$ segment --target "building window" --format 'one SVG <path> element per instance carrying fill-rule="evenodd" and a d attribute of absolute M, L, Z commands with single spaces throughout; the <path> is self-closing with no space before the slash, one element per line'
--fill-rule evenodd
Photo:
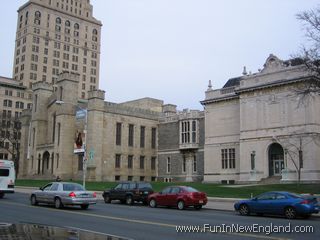
<path fill-rule="evenodd" d="M 121 137 L 122 123 L 117 123 L 116 126 L 116 145 L 120 146 L 121 144 Z"/>
<path fill-rule="evenodd" d="M 120 175 L 116 175 L 115 177 L 115 181 L 120 181 Z"/>
<path fill-rule="evenodd" d="M 140 131 L 140 147 L 143 148 L 145 147 L 145 127 L 143 126 L 141 126 Z"/>
<path fill-rule="evenodd" d="M 155 170 L 156 168 L 156 157 L 151 157 L 151 170 Z"/>
<path fill-rule="evenodd" d="M 235 149 L 233 148 L 229 148 L 231 149 L 221 149 L 221 155 L 222 165 L 222 169 L 229 169 L 227 168 L 234 169 L 235 167 Z"/>
<path fill-rule="evenodd" d="M 134 126 L 133 124 L 129 124 L 128 139 L 128 146 L 133 147 L 134 137 Z"/>
<path fill-rule="evenodd" d="M 120 154 L 116 154 L 115 157 L 115 168 L 120 168 L 121 166 L 121 155 Z"/>
<path fill-rule="evenodd" d="M 151 144 L 151 148 L 155 149 L 156 147 L 156 139 L 157 129 L 156 128 L 152 128 Z"/>
<path fill-rule="evenodd" d="M 171 173 L 171 159 L 169 156 L 167 159 L 167 173 Z"/>
<path fill-rule="evenodd" d="M 61 123 L 58 123 L 58 141 L 57 143 L 59 146 L 60 142 L 60 135 L 61 127 Z"/>
<path fill-rule="evenodd" d="M 144 169 L 145 160 L 145 156 L 140 156 L 140 169 Z"/>
<path fill-rule="evenodd" d="M 196 132 L 197 127 L 197 123 L 194 119 L 192 122 L 192 143 L 196 143 L 196 134 L 197 130 Z"/>
<path fill-rule="evenodd" d="M 133 167 L 133 155 L 128 155 L 128 169 L 132 169 Z"/>
<path fill-rule="evenodd" d="M 197 172 L 197 160 L 196 156 L 194 156 L 193 163 L 193 172 Z"/>
<path fill-rule="evenodd" d="M 133 180 L 133 176 L 128 176 L 128 181 L 132 181 Z"/>
<path fill-rule="evenodd" d="M 56 114 L 54 113 L 52 117 L 52 140 L 53 144 L 55 140 L 55 132 L 56 118 Z"/>
<path fill-rule="evenodd" d="M 183 156 L 182 168 L 182 172 L 185 173 L 186 171 L 186 158 L 187 157 Z"/>

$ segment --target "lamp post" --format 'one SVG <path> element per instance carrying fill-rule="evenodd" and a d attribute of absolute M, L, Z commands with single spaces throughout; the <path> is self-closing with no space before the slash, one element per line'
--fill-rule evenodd
<path fill-rule="evenodd" d="M 87 152 L 86 148 L 87 138 L 87 128 L 88 116 L 87 109 L 85 109 L 77 105 L 72 103 L 68 103 L 80 109 L 80 110 L 85 112 L 85 120 L 84 131 L 85 137 L 83 145 L 83 170 L 83 187 L 85 188 L 86 183 L 86 179 L 87 161 Z M 66 102 L 60 100 L 56 100 L 55 103 L 59 105 L 66 104 Z"/>

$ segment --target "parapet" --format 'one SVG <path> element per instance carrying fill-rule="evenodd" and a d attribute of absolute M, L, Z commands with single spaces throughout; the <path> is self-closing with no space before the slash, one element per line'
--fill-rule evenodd
<path fill-rule="evenodd" d="M 81 75 L 74 73 L 66 72 L 62 72 L 59 76 L 57 80 L 57 83 L 64 81 L 72 81 L 78 83 L 79 81 L 79 76 Z"/>
<path fill-rule="evenodd" d="M 33 84 L 32 85 L 32 90 L 35 91 L 40 90 L 44 90 L 53 92 L 53 85 L 50 83 L 43 81 L 39 81 L 41 82 L 37 82 Z"/>
<path fill-rule="evenodd" d="M 88 100 L 95 99 L 99 99 L 104 100 L 105 98 L 105 91 L 103 90 L 99 90 L 99 89 L 97 90 L 93 90 L 88 92 Z"/>

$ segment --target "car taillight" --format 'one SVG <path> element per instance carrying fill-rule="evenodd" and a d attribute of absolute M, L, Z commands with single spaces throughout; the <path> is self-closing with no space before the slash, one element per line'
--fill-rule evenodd
<path fill-rule="evenodd" d="M 76 197 L 76 194 L 73 192 L 71 192 L 69 195 L 69 197 L 73 197 L 71 198 Z"/>
<path fill-rule="evenodd" d="M 303 201 L 299 203 L 301 204 L 309 204 L 311 202 L 308 200 L 303 200 Z"/>
<path fill-rule="evenodd" d="M 94 192 L 93 195 L 94 198 L 96 198 L 96 192 Z"/>

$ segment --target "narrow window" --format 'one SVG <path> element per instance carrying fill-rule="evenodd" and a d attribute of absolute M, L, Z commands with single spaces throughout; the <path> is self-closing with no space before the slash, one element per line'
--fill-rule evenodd
<path fill-rule="evenodd" d="M 129 124 L 129 128 L 128 141 L 128 146 L 133 147 L 134 137 L 134 126 L 133 124 Z"/>
<path fill-rule="evenodd" d="M 152 128 L 152 133 L 151 142 L 151 146 L 154 150 L 156 147 L 156 139 L 157 129 L 156 128 Z"/>
<path fill-rule="evenodd" d="M 140 131 L 140 147 L 143 148 L 145 147 L 145 127 L 143 126 L 141 126 Z"/>
<path fill-rule="evenodd" d="M 115 159 L 115 168 L 120 168 L 121 164 L 121 155 L 120 154 L 116 154 Z"/>
<path fill-rule="evenodd" d="M 116 145 L 120 146 L 121 144 L 121 135 L 122 123 L 117 123 L 116 126 Z"/>

